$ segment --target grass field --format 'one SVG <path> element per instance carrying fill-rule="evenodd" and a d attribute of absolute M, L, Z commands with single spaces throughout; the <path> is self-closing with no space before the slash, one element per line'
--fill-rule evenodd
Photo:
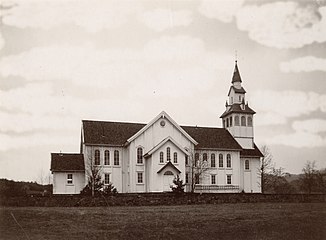
<path fill-rule="evenodd" d="M 42 208 L 34 207 L 18 208 L 14 207 L 0 208 L 0 239 L 128 239 L 326 239 L 326 204 L 320 203 L 283 203 L 279 204 L 263 203 L 250 204 L 197 205 L 165 206 L 130 207 L 66 208 Z"/>

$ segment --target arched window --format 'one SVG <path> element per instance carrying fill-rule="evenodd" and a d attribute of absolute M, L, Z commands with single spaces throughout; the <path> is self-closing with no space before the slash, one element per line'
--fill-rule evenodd
<path fill-rule="evenodd" d="M 227 168 L 231 168 L 231 155 L 229 154 L 227 154 Z"/>
<path fill-rule="evenodd" d="M 247 119 L 247 122 L 248 126 L 253 126 L 252 119 L 252 118 L 250 115 Z"/>
<path fill-rule="evenodd" d="M 230 127 L 232 127 L 232 117 L 230 117 Z"/>
<path fill-rule="evenodd" d="M 172 162 L 177 163 L 178 162 L 177 157 L 178 159 L 177 154 L 177 152 L 174 152 L 174 159 L 173 157 L 174 161 Z"/>
<path fill-rule="evenodd" d="M 140 147 L 138 147 L 137 150 L 137 164 L 143 164 L 143 149 Z"/>
<path fill-rule="evenodd" d="M 171 171 L 167 171 L 163 174 L 166 175 L 174 175 Z"/>
<path fill-rule="evenodd" d="M 114 165 L 119 165 L 119 152 L 120 151 L 116 150 L 114 152 Z"/>
<path fill-rule="evenodd" d="M 227 118 L 226 121 L 226 126 L 229 127 L 229 118 Z"/>
<path fill-rule="evenodd" d="M 160 155 L 160 163 L 163 163 L 164 161 L 164 154 L 161 150 Z"/>
<path fill-rule="evenodd" d="M 239 100 L 241 103 L 241 95 L 239 95 Z"/>
<path fill-rule="evenodd" d="M 188 155 L 185 155 L 185 165 L 189 165 Z"/>
<path fill-rule="evenodd" d="M 227 121 L 223 120 L 223 128 L 226 128 L 226 122 Z"/>
<path fill-rule="evenodd" d="M 223 154 L 219 154 L 219 167 L 222 168 L 223 168 Z"/>
<path fill-rule="evenodd" d="M 211 155 L 211 167 L 216 167 L 215 156 L 215 155 L 213 152 Z"/>
<path fill-rule="evenodd" d="M 236 115 L 235 118 L 235 126 L 239 126 L 240 124 L 240 120 L 238 115 Z"/>
<path fill-rule="evenodd" d="M 105 158 L 104 165 L 110 165 L 110 154 L 109 150 L 105 150 Z"/>
<path fill-rule="evenodd" d="M 171 161 L 170 148 L 171 147 L 167 147 L 166 152 L 167 150 L 167 161 Z"/>
<path fill-rule="evenodd" d="M 207 161 L 207 153 L 204 153 L 203 156 L 203 161 Z"/>
<path fill-rule="evenodd" d="M 100 151 L 99 150 L 95 150 L 95 158 L 94 165 L 100 165 Z"/>
<path fill-rule="evenodd" d="M 197 166 L 199 161 L 199 153 L 196 153 L 195 156 L 195 166 Z"/>
<path fill-rule="evenodd" d="M 250 169 L 249 160 L 245 160 L 245 170 L 249 170 Z"/>
<path fill-rule="evenodd" d="M 241 119 L 241 126 L 246 126 L 246 120 L 245 116 L 242 116 Z"/>

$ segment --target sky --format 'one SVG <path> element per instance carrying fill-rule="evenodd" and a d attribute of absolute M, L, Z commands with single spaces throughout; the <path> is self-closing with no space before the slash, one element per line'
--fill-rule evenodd
<path fill-rule="evenodd" d="M 164 109 L 179 125 L 192 125 L 222 127 L 220 116 L 224 111 L 236 58 L 250 107 L 257 112 L 254 118 L 255 141 L 258 146 L 267 145 L 272 153 L 275 166 L 280 167 L 291 173 L 300 173 L 306 161 L 316 161 L 317 168 L 326 168 L 326 1 L 199 1 L 97 1 L 69 0 L 33 1 L 5 0 L 0 3 L 1 24 L 0 29 L 0 178 L 29 181 L 38 181 L 50 171 L 50 152 L 79 152 L 81 119 L 148 123 Z"/>

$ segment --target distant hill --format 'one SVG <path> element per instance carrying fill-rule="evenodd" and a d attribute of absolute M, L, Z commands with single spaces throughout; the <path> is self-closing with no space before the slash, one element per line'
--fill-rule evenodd
<path fill-rule="evenodd" d="M 48 185 L 41 185 L 35 182 L 25 182 L 21 181 L 17 182 L 12 180 L 4 179 L 0 179 L 0 196 L 16 196 L 37 195 L 45 195 L 52 194 L 52 184 Z"/>

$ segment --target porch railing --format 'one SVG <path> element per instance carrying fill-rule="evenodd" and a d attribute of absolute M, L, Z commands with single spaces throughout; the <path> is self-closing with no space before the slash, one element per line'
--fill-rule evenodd
<path fill-rule="evenodd" d="M 196 184 L 195 187 L 195 191 L 198 192 L 202 191 L 203 192 L 214 192 L 221 191 L 234 192 L 238 192 L 239 190 L 239 185 L 204 185 Z"/>

